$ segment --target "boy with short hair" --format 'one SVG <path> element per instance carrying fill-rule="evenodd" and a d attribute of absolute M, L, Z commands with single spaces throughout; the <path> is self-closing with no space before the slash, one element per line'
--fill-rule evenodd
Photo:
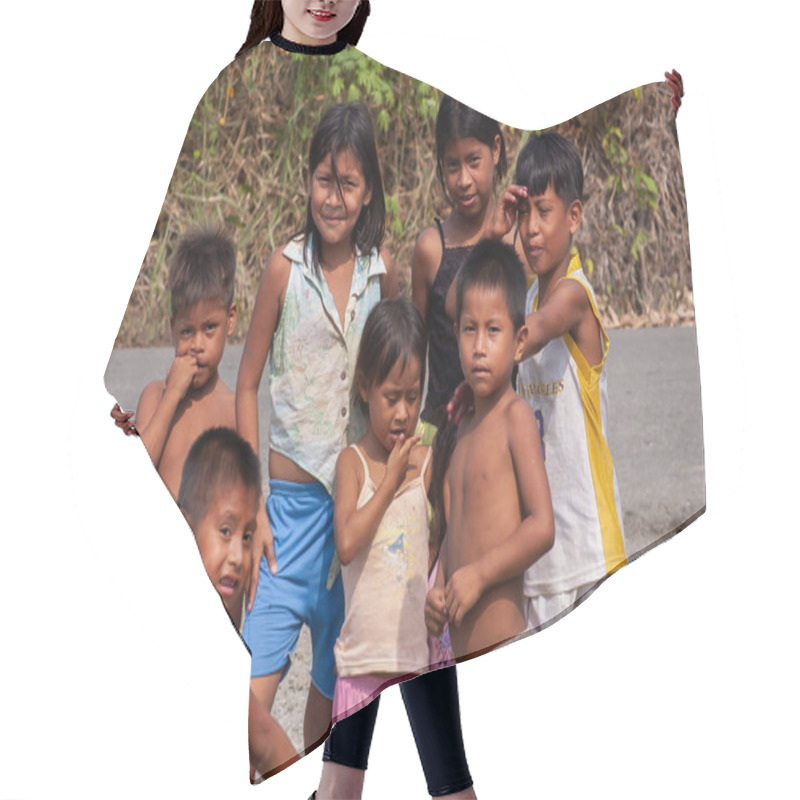
<path fill-rule="evenodd" d="M 227 338 L 233 331 L 236 319 L 236 306 L 233 301 L 236 254 L 232 240 L 218 229 L 202 228 L 188 232 L 180 241 L 170 264 L 168 279 L 171 302 L 171 328 L 176 353 L 165 380 L 152 382 L 142 391 L 136 414 L 136 427 L 152 460 L 173 498 L 177 497 L 183 463 L 192 444 L 204 431 L 216 426 L 235 428 L 234 393 L 219 379 L 218 368 Z"/>
<path fill-rule="evenodd" d="M 504 193 L 498 206 L 493 235 L 502 236 L 518 220 L 519 237 L 535 280 L 528 293 L 526 307 L 528 336 L 523 345 L 516 392 L 530 404 L 538 423 L 554 510 L 556 534 L 553 549 L 527 570 L 525 578 L 528 628 L 539 628 L 558 617 L 586 596 L 600 581 L 626 563 L 618 487 L 606 434 L 607 398 L 605 365 L 609 341 L 601 323 L 594 294 L 576 253 L 572 255 L 572 239 L 582 220 L 583 169 L 577 150 L 571 142 L 555 132 L 532 136 L 517 158 L 514 184 Z"/>
<path fill-rule="evenodd" d="M 522 352 L 527 335 L 524 319 L 525 277 L 523 267 L 512 246 L 487 240 L 476 245 L 456 278 L 456 332 L 462 369 L 474 396 L 474 409 L 459 422 L 444 492 L 449 496 L 449 512 L 437 586 L 430 591 L 425 617 L 431 634 L 438 635 L 446 618 L 449 622 L 455 658 L 478 654 L 524 632 L 523 575 L 526 569 L 551 548 L 553 540 L 553 515 L 536 420 L 529 406 L 516 395 L 511 383 L 512 371 Z"/>
<path fill-rule="evenodd" d="M 258 459 L 249 444 L 233 430 L 226 428 L 212 428 L 201 435 L 193 444 L 184 462 L 177 501 L 195 537 L 203 564 L 229 615 L 238 630 L 242 625 L 245 585 L 250 573 L 253 551 L 253 540 L 261 494 L 261 473 Z M 282 728 L 261 705 L 250 691 L 248 733 L 252 780 L 257 780 L 299 756 Z"/>
<path fill-rule="evenodd" d="M 260 464 L 250 445 L 231 429 L 219 427 L 207 430 L 193 444 L 184 462 L 177 502 L 195 536 L 203 564 L 227 611 L 237 629 L 241 627 L 244 591 L 252 562 L 253 540 L 261 490 Z"/>

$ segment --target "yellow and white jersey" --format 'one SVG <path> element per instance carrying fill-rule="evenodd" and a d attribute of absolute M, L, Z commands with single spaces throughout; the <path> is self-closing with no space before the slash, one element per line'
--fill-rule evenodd
<path fill-rule="evenodd" d="M 618 485 L 607 440 L 607 398 L 605 366 L 609 340 L 600 322 L 593 290 L 581 267 L 580 258 L 576 253 L 570 262 L 565 280 L 576 280 L 586 290 L 602 336 L 603 358 L 599 364 L 591 367 L 569 334 L 550 342 L 538 353 L 520 364 L 516 392 L 532 406 L 539 427 L 554 510 L 555 540 L 552 549 L 527 570 L 525 576 L 525 594 L 530 597 L 563 592 L 601 579 L 626 563 Z M 527 294 L 526 315 L 538 308 L 538 283 L 536 279 Z"/>

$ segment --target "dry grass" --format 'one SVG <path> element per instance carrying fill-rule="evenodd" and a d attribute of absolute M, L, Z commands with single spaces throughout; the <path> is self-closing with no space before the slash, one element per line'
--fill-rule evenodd
<path fill-rule="evenodd" d="M 238 254 L 236 297 L 240 313 L 237 338 L 246 334 L 260 276 L 269 254 L 302 227 L 305 217 L 305 161 L 310 135 L 329 104 L 358 98 L 367 104 L 374 118 L 388 212 L 386 244 L 398 266 L 404 291 L 408 291 L 414 242 L 420 231 L 449 210 L 435 176 L 434 121 L 440 95 L 436 90 L 369 60 L 353 49 L 339 57 L 337 69 L 326 68 L 326 60 L 284 55 L 265 45 L 229 67 L 209 89 L 196 109 L 116 342 L 116 346 L 162 345 L 169 343 L 169 307 L 166 279 L 167 262 L 182 232 L 203 221 L 222 221 L 235 238 Z M 603 315 L 611 327 L 626 324 L 680 324 L 693 319 L 686 207 L 674 120 L 665 86 L 651 85 L 612 100 L 555 128 L 577 143 L 586 172 L 584 221 L 576 240 L 598 295 Z M 523 132 L 504 128 L 511 165 L 525 137 Z"/>

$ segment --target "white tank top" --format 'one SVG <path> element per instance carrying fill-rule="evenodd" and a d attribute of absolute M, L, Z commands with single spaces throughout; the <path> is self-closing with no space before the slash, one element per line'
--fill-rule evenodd
<path fill-rule="evenodd" d="M 593 291 L 576 254 L 571 260 L 565 280 L 573 280 L 581 284 L 587 293 L 602 336 L 603 358 L 598 365 L 591 367 L 569 334 L 550 342 L 538 353 L 520 364 L 516 391 L 534 410 L 542 441 L 554 512 L 555 540 L 552 549 L 525 572 L 524 591 L 527 596 L 547 595 L 568 591 L 601 579 L 626 563 L 618 485 L 607 440 L 607 420 L 608 406 L 605 367 L 609 341 L 600 321 Z M 526 315 L 538 308 L 538 279 L 527 294 Z"/>
<path fill-rule="evenodd" d="M 370 674 L 415 672 L 429 665 L 428 637 L 424 619 L 424 606 L 427 593 L 429 546 L 427 499 L 424 476 L 431 453 L 429 448 L 418 476 L 400 488 L 383 516 L 371 544 L 363 548 L 349 564 L 341 566 L 345 601 L 345 619 L 334 649 L 338 676 L 353 676 Z M 366 461 L 357 445 L 352 445 L 364 468 L 365 480 L 358 499 L 357 508 L 363 507 L 378 489 L 370 477 Z"/>

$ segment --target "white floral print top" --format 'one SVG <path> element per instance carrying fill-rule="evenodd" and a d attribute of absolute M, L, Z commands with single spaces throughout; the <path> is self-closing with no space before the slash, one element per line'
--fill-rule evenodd
<path fill-rule="evenodd" d="M 328 286 L 320 270 L 313 266 L 311 236 L 304 260 L 301 236 L 291 241 L 283 251 L 292 266 L 279 324 L 274 335 L 269 358 L 269 373 L 272 408 L 270 427 L 270 448 L 289 458 L 320 481 L 332 496 L 337 457 L 343 448 L 359 439 L 366 431 L 367 421 L 362 412 L 352 404 L 351 391 L 360 339 L 368 314 L 381 299 L 380 276 L 386 273 L 385 264 L 376 248 L 366 255 L 357 254 L 343 328 Z"/>

